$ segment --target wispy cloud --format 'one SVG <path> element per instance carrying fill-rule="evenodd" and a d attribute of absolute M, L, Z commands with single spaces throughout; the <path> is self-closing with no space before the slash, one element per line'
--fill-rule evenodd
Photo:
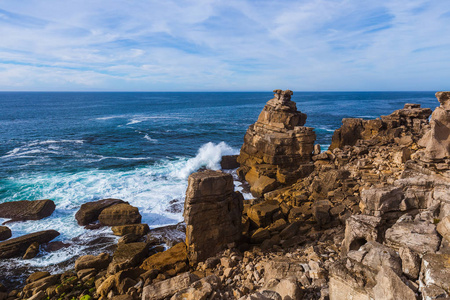
<path fill-rule="evenodd" d="M 0 90 L 149 90 L 269 90 L 275 88 L 289 88 L 295 90 L 438 90 L 449 89 L 450 65 L 449 40 L 450 2 L 446 0 L 387 0 L 377 1 L 343 0 L 289 1 L 213 0 L 189 1 L 108 1 L 5 0 L 0 2 Z"/>

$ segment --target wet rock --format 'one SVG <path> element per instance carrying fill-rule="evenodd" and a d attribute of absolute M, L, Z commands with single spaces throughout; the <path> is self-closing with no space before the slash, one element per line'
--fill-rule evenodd
<path fill-rule="evenodd" d="M 158 244 L 165 243 L 169 248 L 177 244 L 185 241 L 186 237 L 186 227 L 183 222 L 178 224 L 160 227 L 158 228 L 151 229 L 149 234 L 147 236 L 147 242 L 150 244 Z"/>
<path fill-rule="evenodd" d="M 51 215 L 55 209 L 55 205 L 53 201 L 48 199 L 44 200 L 40 200 L 30 201 L 26 200 L 1 203 L 0 206 L 0 218 L 4 218 L 23 221 L 24 220 L 38 220 L 42 219 Z"/>
<path fill-rule="evenodd" d="M 198 280 L 198 277 L 188 272 L 186 272 L 175 277 L 159 282 L 144 287 L 143 289 L 142 300 L 159 300 L 164 299 L 173 295 L 178 291 L 188 288 L 193 282 Z"/>
<path fill-rule="evenodd" d="M 81 207 L 76 213 L 75 217 L 79 225 L 87 225 L 96 222 L 101 212 L 106 208 L 116 204 L 125 203 L 123 200 L 117 199 L 105 199 L 86 203 L 81 205 Z"/>
<path fill-rule="evenodd" d="M 188 250 L 189 262 L 193 264 L 213 256 L 219 251 L 226 247 L 227 244 L 239 241 L 241 237 L 241 220 L 243 205 L 243 198 L 241 194 L 234 191 L 233 179 L 231 175 L 220 171 L 208 170 L 191 174 L 188 179 L 188 187 L 186 193 L 184 216 L 186 227 L 186 243 Z"/>
<path fill-rule="evenodd" d="M 109 254 L 105 253 L 102 253 L 96 256 L 90 255 L 80 256 L 75 262 L 75 269 L 78 273 L 79 270 L 95 268 L 98 272 L 99 271 L 107 268 L 111 260 L 111 258 Z"/>
<path fill-rule="evenodd" d="M 111 262 L 108 267 L 108 273 L 113 274 L 125 269 L 127 269 L 139 265 L 146 256 L 148 252 L 148 244 L 141 242 L 136 243 L 120 244 L 114 253 L 113 258 Z"/>
<path fill-rule="evenodd" d="M 12 236 L 12 232 L 11 231 L 8 227 L 4 226 L 0 226 L 0 241 L 3 241 L 8 239 Z"/>
<path fill-rule="evenodd" d="M 119 236 L 123 236 L 129 234 L 133 234 L 137 236 L 142 236 L 146 234 L 150 231 L 149 226 L 146 224 L 132 224 L 130 225 L 114 226 L 111 228 L 114 234 L 115 235 Z"/>
<path fill-rule="evenodd" d="M 230 169 L 234 169 L 239 168 L 240 164 L 237 161 L 237 159 L 238 155 L 223 155 L 220 163 L 221 165 L 221 169 L 225 170 Z"/>
<path fill-rule="evenodd" d="M 39 244 L 36 242 L 34 242 L 28 247 L 23 257 L 23 259 L 31 259 L 35 257 L 36 257 L 39 252 Z"/>
<path fill-rule="evenodd" d="M 163 252 L 157 253 L 144 260 L 141 266 L 142 269 L 147 270 L 157 270 L 160 272 L 164 272 L 170 269 L 175 269 L 182 270 L 187 268 L 187 251 L 185 243 L 180 243 Z"/>
<path fill-rule="evenodd" d="M 127 203 L 122 203 L 120 204 L 116 204 L 112 206 L 106 208 L 102 210 L 102 211 L 98 217 L 98 219 L 102 225 L 111 226 L 116 226 L 132 224 L 136 224 L 141 222 L 141 216 L 137 207 L 134 207 Z"/>
<path fill-rule="evenodd" d="M 410 300 L 416 298 L 415 293 L 403 282 L 399 276 L 388 267 L 383 266 L 379 272 L 376 277 L 377 284 L 373 287 L 374 299 L 379 300 Z"/>
<path fill-rule="evenodd" d="M 58 236 L 59 236 L 59 232 L 52 230 L 45 230 L 47 231 L 42 231 L 21 236 L 22 237 L 14 238 L 1 242 L 0 243 L 0 258 L 8 258 L 20 256 L 23 256 L 30 245 L 36 242 L 40 245 L 44 244 L 49 242 Z"/>

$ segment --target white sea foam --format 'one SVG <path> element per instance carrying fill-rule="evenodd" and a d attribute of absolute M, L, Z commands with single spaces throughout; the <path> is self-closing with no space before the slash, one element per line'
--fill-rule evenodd
<path fill-rule="evenodd" d="M 82 140 L 47 140 L 43 141 L 32 141 L 21 146 L 15 148 L 11 150 L 0 158 L 16 158 L 18 157 L 23 158 L 32 157 L 36 154 L 60 154 L 61 147 L 59 144 L 71 143 L 78 144 L 82 144 L 85 142 Z"/>
<path fill-rule="evenodd" d="M 144 139 L 145 139 L 151 142 L 156 143 L 159 141 L 156 139 L 151 138 L 148 134 L 145 134 Z"/>

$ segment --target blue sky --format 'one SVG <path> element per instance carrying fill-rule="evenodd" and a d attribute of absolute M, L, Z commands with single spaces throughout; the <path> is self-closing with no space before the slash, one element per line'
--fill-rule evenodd
<path fill-rule="evenodd" d="M 268 91 L 277 88 L 305 91 L 450 90 L 450 0 L 378 0 L 257 1 L 233 0 L 159 1 L 131 0 L 64 0 L 0 0 L 0 90 L 7 91 Z"/>

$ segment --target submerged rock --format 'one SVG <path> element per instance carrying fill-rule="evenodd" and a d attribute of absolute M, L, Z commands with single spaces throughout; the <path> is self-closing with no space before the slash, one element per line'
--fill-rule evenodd
<path fill-rule="evenodd" d="M 8 258 L 20 256 L 24 255 L 30 245 L 36 242 L 40 245 L 49 242 L 61 234 L 54 230 L 46 230 L 25 235 L 2 242 L 0 242 L 0 258 Z"/>
<path fill-rule="evenodd" d="M 11 231 L 8 227 L 4 226 L 0 226 L 0 241 L 3 241 L 8 239 L 12 236 L 12 232 Z"/>
<path fill-rule="evenodd" d="M 55 203 L 51 200 L 45 199 L 47 200 L 37 200 L 33 201 L 25 200 L 9 202 L 1 203 L 0 206 L 0 218 L 4 218 L 23 221 L 24 220 L 39 220 L 45 218 L 49 216 L 54 212 L 55 208 Z"/>

